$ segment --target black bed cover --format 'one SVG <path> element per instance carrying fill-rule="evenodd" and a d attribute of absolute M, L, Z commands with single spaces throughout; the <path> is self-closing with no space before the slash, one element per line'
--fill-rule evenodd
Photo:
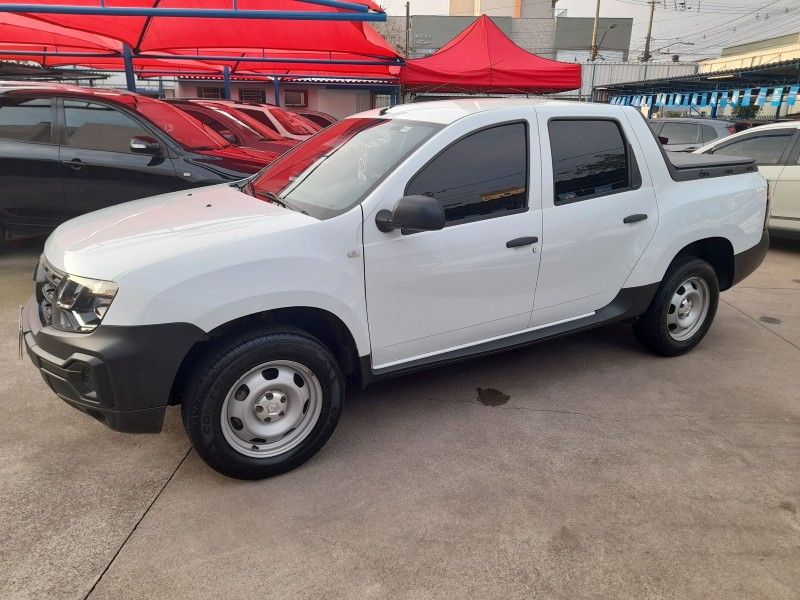
<path fill-rule="evenodd" d="M 756 161 L 751 158 L 718 154 L 697 154 L 685 152 L 675 152 L 665 151 L 667 164 L 673 179 L 680 181 L 739 174 L 757 171 Z"/>

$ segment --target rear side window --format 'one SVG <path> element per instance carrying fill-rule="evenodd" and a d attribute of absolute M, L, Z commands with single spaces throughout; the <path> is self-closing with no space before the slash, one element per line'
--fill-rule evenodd
<path fill-rule="evenodd" d="M 548 126 L 553 164 L 554 182 L 554 204 L 561 204 L 622 191 L 631 187 L 631 181 L 627 145 L 618 124 L 610 120 L 551 120 Z"/>
<path fill-rule="evenodd" d="M 717 139 L 718 138 L 717 131 L 712 126 L 706 125 L 701 125 L 702 142 L 707 143 Z"/>
<path fill-rule="evenodd" d="M 699 142 L 699 125 L 690 123 L 666 122 L 663 127 L 659 135 L 667 139 L 666 144 L 690 144 Z"/>
<path fill-rule="evenodd" d="M 66 145 L 70 147 L 103 151 L 126 153 L 130 152 L 130 142 L 133 137 L 142 136 L 153 136 L 136 121 L 121 111 L 105 105 L 89 101 L 69 99 L 64 101 L 66 126 Z"/>
<path fill-rule="evenodd" d="M 406 195 L 426 195 L 437 199 L 443 207 L 448 225 L 500 216 L 527 209 L 528 159 L 527 129 L 524 123 L 510 123 L 475 132 L 449 146 L 418 172 L 406 187 Z"/>
<path fill-rule="evenodd" d="M 49 98 L 26 99 L 22 98 L 5 97 L 0 99 L 0 138 L 19 141 L 42 143 L 52 143 L 51 132 L 51 104 Z"/>
<path fill-rule="evenodd" d="M 753 136 L 724 145 L 711 151 L 714 154 L 746 157 L 755 159 L 758 165 L 777 165 L 792 136 L 789 132 L 785 134 Z"/>

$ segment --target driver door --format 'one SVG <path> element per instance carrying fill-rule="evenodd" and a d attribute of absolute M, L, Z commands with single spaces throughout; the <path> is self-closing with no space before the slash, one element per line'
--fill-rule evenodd
<path fill-rule="evenodd" d="M 160 156 L 133 153 L 130 149 L 130 139 L 137 136 L 154 137 L 152 133 L 130 115 L 112 106 L 88 100 L 73 98 L 62 99 L 64 125 L 60 150 L 60 160 L 64 185 L 65 207 L 74 216 L 126 201 L 180 189 L 185 186 L 178 181 L 173 164 L 165 152 Z"/>
<path fill-rule="evenodd" d="M 538 169 L 538 144 L 530 144 L 530 130 L 536 123 L 520 120 L 452 134 L 455 139 L 442 140 L 444 147 L 413 175 L 397 197 L 386 198 L 379 207 L 390 209 L 400 196 L 423 194 L 437 199 L 444 207 L 446 224 L 443 230 L 407 233 L 396 230 L 386 234 L 378 230 L 372 213 L 364 222 L 364 249 L 367 307 L 374 369 L 400 367 L 410 361 L 425 359 L 514 333 L 526 328 L 532 309 L 539 267 L 538 239 L 542 238 Z"/>

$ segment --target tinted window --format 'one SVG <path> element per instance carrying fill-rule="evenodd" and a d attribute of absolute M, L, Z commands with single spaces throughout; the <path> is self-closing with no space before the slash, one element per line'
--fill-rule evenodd
<path fill-rule="evenodd" d="M 265 113 L 264 111 L 258 109 L 240 108 L 240 110 L 260 123 L 266 126 L 272 130 L 278 132 L 277 128 L 274 124 Z"/>
<path fill-rule="evenodd" d="M 120 111 L 102 104 L 87 101 L 70 99 L 64 101 L 66 122 L 66 145 L 71 147 L 116 152 L 130 152 L 130 139 L 137 136 L 153 136 L 138 123 Z"/>
<path fill-rule="evenodd" d="M 183 107 L 184 111 L 210 128 L 217 133 L 227 132 L 227 139 L 238 145 L 242 144 L 238 137 L 231 131 L 229 126 L 226 124 L 201 111 L 198 111 L 187 107 Z"/>
<path fill-rule="evenodd" d="M 666 122 L 663 127 L 659 135 L 666 138 L 668 144 L 690 144 L 699 142 L 699 128 L 697 124 L 672 122 Z"/>
<path fill-rule="evenodd" d="M 710 142 L 718 138 L 717 131 L 712 126 L 706 125 L 701 125 L 702 141 L 705 143 Z"/>
<path fill-rule="evenodd" d="M 426 195 L 436 198 L 443 206 L 447 222 L 451 224 L 491 216 L 496 216 L 527 207 L 527 178 L 528 155 L 526 126 L 521 123 L 514 123 L 480 131 L 458 141 L 446 149 L 416 174 L 407 187 L 406 195 Z"/>
<path fill-rule="evenodd" d="M 779 163 L 780 158 L 792 136 L 789 134 L 781 135 L 766 135 L 750 137 L 727 144 L 712 151 L 714 153 L 725 155 L 748 157 L 756 160 L 759 165 L 775 165 Z"/>
<path fill-rule="evenodd" d="M 0 138 L 30 142 L 51 143 L 51 111 L 49 99 L 17 99 L 10 97 L 0 98 Z"/>
<path fill-rule="evenodd" d="M 556 204 L 608 193 L 630 187 L 626 144 L 618 125 L 614 121 L 596 120 L 554 120 L 549 123 L 549 131 L 553 164 L 554 180 L 554 200 Z"/>

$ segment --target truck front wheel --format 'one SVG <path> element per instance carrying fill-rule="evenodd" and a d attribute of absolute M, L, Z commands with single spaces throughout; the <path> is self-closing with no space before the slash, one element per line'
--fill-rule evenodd
<path fill-rule="evenodd" d="M 344 379 L 340 366 L 327 347 L 311 335 L 296 329 L 286 328 L 240 334 L 211 349 L 199 362 L 184 394 L 183 418 L 185 429 L 197 452 L 207 464 L 222 474 L 241 479 L 260 479 L 283 473 L 300 465 L 313 456 L 326 442 L 338 423 L 344 391 Z"/>
<path fill-rule="evenodd" d="M 674 263 L 667 272 L 647 311 L 634 323 L 634 332 L 638 340 L 648 349 L 663 356 L 676 356 L 687 352 L 696 346 L 705 336 L 713 321 L 717 309 L 719 297 L 719 285 L 715 270 L 707 261 L 688 256 Z"/>

